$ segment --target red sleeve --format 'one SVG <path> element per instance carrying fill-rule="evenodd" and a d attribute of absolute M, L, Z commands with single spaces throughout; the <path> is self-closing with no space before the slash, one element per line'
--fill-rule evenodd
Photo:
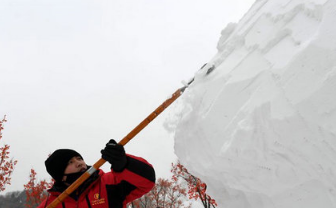
<path fill-rule="evenodd" d="M 48 198 L 47 198 L 44 200 L 43 201 L 37 208 L 43 208 L 47 207 L 48 203 L 47 205 Z"/>
<path fill-rule="evenodd" d="M 152 165 L 148 163 L 145 159 L 128 154 L 128 163 L 125 169 L 121 172 L 113 172 L 114 176 L 116 177 L 116 181 L 118 184 L 123 182 L 124 183 L 126 182 L 132 185 L 133 189 L 128 186 L 129 191 L 125 193 L 125 203 L 128 203 L 142 196 L 150 191 L 154 187 L 155 183 L 155 173 Z"/>
<path fill-rule="evenodd" d="M 41 203 L 40 204 L 37 208 L 42 208 L 46 207 L 46 203 L 47 199 L 46 199 Z"/>
<path fill-rule="evenodd" d="M 56 199 L 56 197 L 52 195 L 50 195 L 41 203 L 40 204 L 37 208 L 45 208 Z M 57 206 L 57 208 L 62 208 L 62 203 L 59 203 Z"/>

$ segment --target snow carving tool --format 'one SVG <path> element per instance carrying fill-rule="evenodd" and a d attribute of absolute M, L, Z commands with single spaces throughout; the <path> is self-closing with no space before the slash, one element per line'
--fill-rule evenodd
<path fill-rule="evenodd" d="M 192 78 L 184 87 L 180 88 L 177 90 L 166 100 L 158 107 L 137 126 L 118 143 L 124 146 L 153 120 L 177 99 L 194 80 L 194 78 Z M 107 161 L 102 158 L 101 158 L 90 168 L 85 172 L 74 182 L 64 191 L 51 203 L 46 207 L 48 208 L 56 208 L 57 205 L 62 202 L 74 191 L 87 179 Z M 215 68 L 216 67 L 213 65 L 207 69 L 205 75 L 206 75 L 210 74 Z M 201 70 L 208 64 L 204 64 L 201 68 L 200 70 Z"/>

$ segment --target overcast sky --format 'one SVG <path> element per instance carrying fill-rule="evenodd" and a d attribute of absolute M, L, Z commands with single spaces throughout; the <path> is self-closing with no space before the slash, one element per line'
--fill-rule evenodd
<path fill-rule="evenodd" d="M 100 150 L 110 138 L 120 140 L 177 89 L 182 86 L 181 81 L 190 79 L 198 69 L 216 54 L 216 47 L 221 31 L 229 22 L 238 22 L 255 0 L 90 0 L 0 0 L 0 116 L 7 114 L 8 121 L 3 132 L 3 138 L 0 142 L 1 147 L 5 143 L 11 145 L 11 156 L 18 160 L 12 180 L 12 186 L 7 186 L 7 191 L 22 190 L 23 184 L 27 182 L 31 167 L 36 170 L 40 179 L 49 178 L 44 166 L 44 162 L 48 155 L 58 148 L 71 148 L 80 152 L 88 164 L 92 164 L 100 158 Z M 173 105 L 161 115 L 129 143 L 125 147 L 127 152 L 143 157 L 153 164 L 157 172 L 157 177 L 169 177 L 170 162 L 174 162 L 173 135 L 167 133 L 162 124 L 172 113 Z M 107 171 L 110 165 L 104 165 L 103 169 Z"/>

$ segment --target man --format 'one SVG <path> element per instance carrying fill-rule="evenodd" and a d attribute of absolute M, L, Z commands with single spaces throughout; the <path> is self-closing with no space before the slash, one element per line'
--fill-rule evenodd
<path fill-rule="evenodd" d="M 94 173 L 68 197 L 56 207 L 59 208 L 125 208 L 126 204 L 140 197 L 150 191 L 155 184 L 155 173 L 152 165 L 142 158 L 126 154 L 123 146 L 118 144 L 114 140 L 110 140 L 101 152 L 103 158 L 112 165 L 111 172 L 104 173 L 102 170 L 98 170 Z M 81 155 L 74 150 L 66 149 L 60 149 L 53 152 L 45 162 L 47 172 L 52 176 L 55 181 L 53 186 L 49 191 L 48 198 L 41 203 L 38 208 L 42 208 L 46 207 L 59 195 L 85 172 L 88 168 Z"/>

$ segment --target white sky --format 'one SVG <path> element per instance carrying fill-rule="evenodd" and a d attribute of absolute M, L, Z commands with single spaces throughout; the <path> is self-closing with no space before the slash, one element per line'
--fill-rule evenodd
<path fill-rule="evenodd" d="M 100 150 L 111 137 L 119 141 L 177 89 L 182 86 L 181 81 L 190 79 L 198 69 L 216 54 L 216 47 L 221 31 L 229 22 L 237 22 L 251 6 L 254 0 L 123 0 L 0 0 L 0 117 L 6 114 L 8 121 L 3 132 L 3 138 L 0 142 L 1 147 L 4 143 L 11 145 L 11 154 L 18 162 L 12 180 L 12 186 L 7 186 L 7 191 L 22 190 L 24 185 L 28 180 L 30 168 L 36 169 L 39 178 L 49 178 L 44 166 L 47 155 L 58 148 L 71 148 L 80 152 L 89 165 L 99 160 Z M 157 177 L 169 177 L 170 162 L 174 162 L 173 138 L 163 129 L 162 124 L 169 115 L 169 108 L 154 121 L 125 147 L 127 152 L 143 157 L 153 164 L 157 172 Z M 103 169 L 107 170 L 110 165 L 104 165 Z"/>

